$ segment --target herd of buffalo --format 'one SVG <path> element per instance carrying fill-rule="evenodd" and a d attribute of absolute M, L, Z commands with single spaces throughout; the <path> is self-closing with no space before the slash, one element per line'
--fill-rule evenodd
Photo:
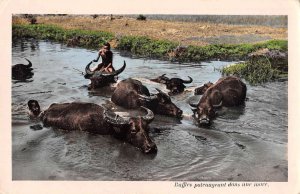
<path fill-rule="evenodd" d="M 157 93 L 151 94 L 145 85 L 143 85 L 140 81 L 130 78 L 118 82 L 111 97 L 111 101 L 117 105 L 129 109 L 141 109 L 145 111 L 145 115 L 141 116 L 126 118 L 118 115 L 102 106 L 92 103 L 75 102 L 58 104 L 57 103 L 51 104 L 47 110 L 42 111 L 39 104 L 36 100 L 28 100 L 28 106 L 31 116 L 39 118 L 43 123 L 45 127 L 52 127 L 70 130 L 81 130 L 104 135 L 108 134 L 127 142 L 142 150 L 143 153 L 157 153 L 157 147 L 153 140 L 149 137 L 149 124 L 154 118 L 155 114 L 165 115 L 181 119 L 183 114 L 182 110 L 173 103 L 170 96 L 183 92 L 186 86 L 184 84 L 192 83 L 193 79 L 189 76 L 189 80 L 185 80 L 178 78 L 169 78 L 164 74 L 151 80 L 165 85 L 170 92 L 167 94 L 156 88 Z M 193 111 L 193 116 L 197 124 L 201 125 L 209 126 L 216 115 L 216 109 L 223 106 L 228 107 L 240 105 L 244 103 L 246 96 L 246 86 L 238 77 L 231 76 L 221 78 L 215 83 L 208 82 L 202 86 L 195 89 L 195 95 L 203 95 L 197 104 L 190 104 Z M 121 68 L 111 73 L 100 72 L 98 71 L 94 72 L 89 69 L 93 61 L 86 66 L 84 78 L 91 80 L 91 83 L 87 89 L 92 90 L 106 86 L 117 82 L 117 76 L 125 70 L 126 66 L 125 60 Z M 27 59 L 29 65 L 17 64 L 12 67 L 12 79 L 19 80 L 25 80 L 33 76 L 32 67 L 32 63 Z"/>

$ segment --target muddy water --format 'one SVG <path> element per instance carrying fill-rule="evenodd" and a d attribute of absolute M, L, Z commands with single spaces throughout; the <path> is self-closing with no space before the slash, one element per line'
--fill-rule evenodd
<path fill-rule="evenodd" d="M 194 88 L 208 81 L 214 82 L 221 77 L 218 69 L 230 62 L 213 61 L 209 63 L 193 64 L 171 64 L 167 62 L 129 58 L 120 56 L 118 52 L 114 51 L 114 66 L 119 69 L 125 59 L 127 66 L 126 70 L 119 76 L 119 80 L 132 77 L 141 81 L 155 94 L 155 87 L 167 91 L 163 85 L 151 82 L 149 79 L 165 73 L 169 76 L 174 76 L 185 78 L 189 75 L 194 79 L 193 83 L 188 85 L 187 91 L 171 99 L 184 111 L 184 117 L 181 121 L 163 116 L 157 116 L 150 126 L 150 135 L 158 146 L 158 153 L 154 155 L 144 155 L 139 150 L 128 144 L 107 136 L 96 135 L 77 131 L 70 132 L 62 130 L 42 127 L 38 121 L 33 121 L 28 118 L 26 104 L 29 99 L 37 99 L 43 108 L 47 108 L 51 103 L 76 101 L 89 102 L 113 105 L 109 101 L 111 93 L 110 89 L 106 89 L 90 92 L 86 89 L 90 80 L 85 80 L 78 70 L 84 70 L 86 64 L 96 57 L 96 51 L 78 48 L 70 48 L 60 44 L 33 40 L 13 41 L 12 55 L 12 64 L 21 63 L 26 63 L 25 57 L 32 61 L 34 70 L 34 76 L 26 82 L 12 81 L 12 164 L 13 180 L 156 180 L 222 181 L 287 181 L 287 137 L 288 131 L 287 120 L 287 82 L 276 82 L 265 84 L 261 86 L 250 86 L 248 83 L 247 100 L 244 107 L 222 109 L 219 117 L 215 120 L 210 128 L 201 128 L 196 126 L 191 116 L 192 112 L 187 102 L 196 102 L 201 97 L 192 95 Z"/>

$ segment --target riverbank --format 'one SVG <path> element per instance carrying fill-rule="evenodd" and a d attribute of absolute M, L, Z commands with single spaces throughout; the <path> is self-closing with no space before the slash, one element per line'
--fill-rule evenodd
<path fill-rule="evenodd" d="M 287 52 L 287 29 L 283 27 L 256 26 L 250 25 L 230 25 L 206 23 L 202 22 L 198 23 L 192 22 L 175 22 L 156 20 L 144 20 L 140 21 L 133 18 L 106 16 L 97 17 L 87 16 L 39 16 L 34 18 L 34 20 L 18 16 L 13 16 L 12 38 L 18 38 L 29 37 L 56 41 L 61 42 L 70 46 L 76 46 L 97 49 L 105 42 L 110 42 L 113 47 L 121 51 L 140 57 L 174 61 L 175 62 L 190 62 L 199 63 L 203 61 L 214 60 L 247 60 L 249 54 L 263 49 L 276 50 L 282 52 Z M 227 43 L 221 44 L 225 39 Z M 233 44 L 238 41 L 240 44 Z"/>

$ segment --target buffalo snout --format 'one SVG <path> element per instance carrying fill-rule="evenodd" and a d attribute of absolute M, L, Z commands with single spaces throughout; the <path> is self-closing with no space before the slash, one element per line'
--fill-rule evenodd
<path fill-rule="evenodd" d="M 199 125 L 204 126 L 209 126 L 211 124 L 211 120 L 206 116 L 204 116 L 198 120 Z"/>
<path fill-rule="evenodd" d="M 149 136 L 148 133 L 148 131 L 143 131 L 145 130 L 135 133 L 131 133 L 130 143 L 134 145 L 136 147 L 140 149 L 141 149 L 142 152 L 147 154 L 150 153 L 156 153 L 157 151 L 157 147 L 156 145 Z M 139 129 L 134 129 L 137 130 Z"/>
<path fill-rule="evenodd" d="M 153 153 L 157 153 L 157 147 L 155 143 L 151 141 L 152 142 L 149 142 L 145 143 L 143 147 L 142 148 L 143 153 L 148 154 Z"/>

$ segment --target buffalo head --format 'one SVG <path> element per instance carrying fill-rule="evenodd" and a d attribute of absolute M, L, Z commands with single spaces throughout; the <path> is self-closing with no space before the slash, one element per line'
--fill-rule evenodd
<path fill-rule="evenodd" d="M 203 86 L 196 88 L 194 92 L 194 95 L 203 95 L 207 89 L 213 85 L 213 83 L 212 82 L 208 82 L 204 84 L 203 85 Z"/>
<path fill-rule="evenodd" d="M 107 111 L 104 112 L 104 120 L 112 125 L 115 132 L 115 136 L 120 138 L 120 137 L 124 138 L 131 144 L 141 149 L 143 153 L 153 153 L 157 152 L 157 147 L 156 145 L 149 136 L 149 123 L 154 119 L 154 115 L 152 111 L 144 107 L 141 107 L 148 113 L 144 116 L 141 116 L 128 118 L 126 119 L 115 114 Z"/>
<path fill-rule="evenodd" d="M 33 70 L 32 68 L 32 64 L 30 60 L 29 62 L 29 60 L 25 58 L 28 62 L 28 64 L 27 65 L 23 64 L 17 64 L 12 66 L 12 79 L 16 80 L 25 81 L 26 79 L 30 79 L 35 74 L 31 71 Z"/>
<path fill-rule="evenodd" d="M 171 99 L 167 94 L 156 88 L 156 89 L 158 92 L 158 93 L 152 96 L 148 96 L 140 95 L 140 99 L 143 103 L 144 104 L 156 113 L 158 114 L 172 116 L 179 118 L 183 117 L 182 116 L 182 110 L 175 105 L 171 100 Z"/>
<path fill-rule="evenodd" d="M 109 72 L 94 71 L 96 72 L 90 70 L 90 65 L 91 65 L 93 61 L 91 61 L 86 67 L 85 69 L 86 73 L 84 76 L 86 79 L 90 79 L 91 80 L 91 84 L 89 87 L 89 89 L 93 89 L 102 87 L 107 85 L 111 83 L 115 83 L 116 82 L 115 77 L 116 76 L 123 72 L 126 67 L 126 65 L 125 60 L 123 66 L 119 69 L 115 71 L 111 72 L 107 73 Z"/>
<path fill-rule="evenodd" d="M 183 84 L 188 84 L 192 82 L 194 80 L 189 76 L 188 75 L 189 79 L 190 80 L 185 80 L 178 78 L 172 78 L 168 80 L 166 80 L 166 88 L 170 90 L 169 94 L 172 95 L 173 95 L 183 92 L 185 87 L 187 87 Z"/>
<path fill-rule="evenodd" d="M 165 74 L 162 75 L 156 78 L 152 79 L 150 79 L 151 81 L 159 83 L 166 84 L 166 82 L 170 79 L 164 75 L 167 75 Z"/>
<path fill-rule="evenodd" d="M 29 100 L 28 103 L 28 107 L 32 116 L 38 116 L 40 114 L 41 110 L 39 104 L 36 100 Z"/>
<path fill-rule="evenodd" d="M 222 106 L 222 103 L 221 103 L 218 105 L 212 105 L 211 102 L 207 101 L 205 102 L 199 103 L 198 105 L 190 104 L 193 108 L 192 110 L 194 114 L 194 118 L 195 118 L 199 125 L 206 126 L 210 125 L 212 120 L 216 115 L 216 109 Z"/>
<path fill-rule="evenodd" d="M 188 76 L 189 78 L 189 80 L 185 80 L 178 78 L 169 78 L 165 76 L 165 74 L 162 75 L 154 79 L 149 79 L 152 81 L 159 83 L 165 84 L 167 89 L 170 90 L 169 95 L 174 95 L 183 92 L 185 87 L 187 87 L 183 84 L 187 84 L 192 82 L 193 80 L 192 78 Z"/>

